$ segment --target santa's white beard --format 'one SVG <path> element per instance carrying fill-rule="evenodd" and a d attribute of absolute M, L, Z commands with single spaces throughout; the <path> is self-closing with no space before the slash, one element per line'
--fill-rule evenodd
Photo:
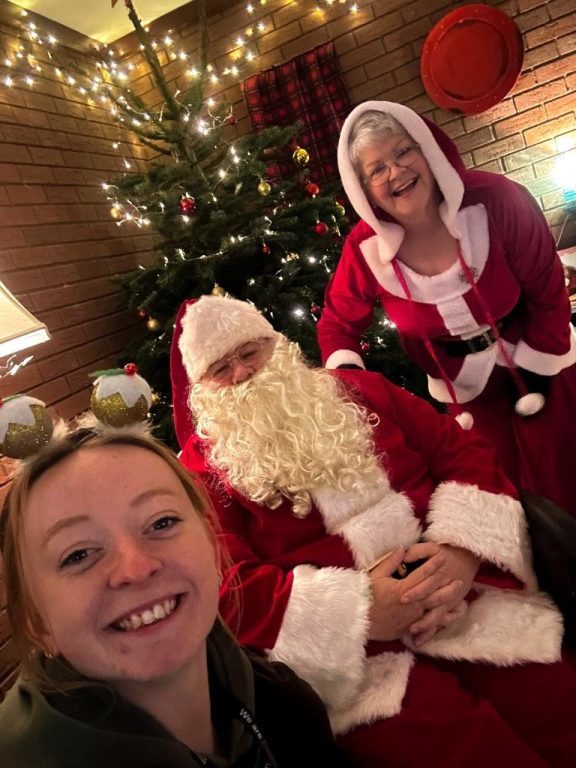
<path fill-rule="evenodd" d="M 373 442 L 371 420 L 367 413 L 344 395 L 339 381 L 325 370 L 309 368 L 303 361 L 298 346 L 280 338 L 269 362 L 248 381 L 218 389 L 199 383 L 191 389 L 189 404 L 195 416 L 197 433 L 210 442 L 209 457 L 211 464 L 224 474 L 230 484 L 249 498 L 273 508 L 280 504 L 284 495 L 293 501 L 295 515 L 304 516 L 310 509 L 310 492 L 328 486 L 347 492 L 364 484 L 379 473 Z"/>

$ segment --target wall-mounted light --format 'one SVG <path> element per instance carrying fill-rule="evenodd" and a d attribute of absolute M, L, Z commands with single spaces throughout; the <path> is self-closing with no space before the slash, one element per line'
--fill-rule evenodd
<path fill-rule="evenodd" d="M 14 374 L 23 363 L 16 363 L 14 356 L 18 353 L 49 340 L 50 336 L 45 325 L 33 316 L 11 293 L 4 284 L 0 282 L 0 376 L 7 373 Z"/>

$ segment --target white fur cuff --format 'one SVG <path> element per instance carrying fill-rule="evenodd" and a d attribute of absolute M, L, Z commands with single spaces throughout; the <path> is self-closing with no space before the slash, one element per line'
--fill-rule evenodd
<path fill-rule="evenodd" d="M 364 369 L 365 367 L 363 360 L 359 354 L 351 350 L 342 349 L 334 352 L 330 355 L 326 361 L 325 367 L 328 369 L 335 369 L 344 364 L 352 364 L 357 365 Z"/>
<path fill-rule="evenodd" d="M 576 362 L 576 333 L 575 329 L 571 327 L 571 333 L 570 337 L 571 345 L 569 351 L 562 355 L 557 355 L 539 351 L 529 346 L 525 341 L 521 340 L 517 344 L 514 356 L 514 362 L 520 367 L 541 375 L 553 376 Z"/>
<path fill-rule="evenodd" d="M 477 486 L 453 482 L 440 483 L 430 500 L 428 519 L 429 525 L 424 535 L 425 539 L 467 549 L 483 559 L 507 570 L 525 583 L 528 588 L 535 589 L 536 583 L 532 568 L 526 520 L 520 503 L 509 496 L 480 490 Z"/>
<path fill-rule="evenodd" d="M 354 697 L 363 678 L 365 653 L 364 647 L 367 640 L 371 599 L 370 580 L 366 574 L 349 569 L 335 568 L 317 568 L 307 565 L 295 567 L 292 591 L 275 646 L 269 653 L 271 660 L 284 662 L 315 689 L 329 708 L 346 707 Z"/>

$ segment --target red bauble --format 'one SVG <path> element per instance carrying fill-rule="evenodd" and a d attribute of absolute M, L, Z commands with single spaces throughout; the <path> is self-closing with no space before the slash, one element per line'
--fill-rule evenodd
<path fill-rule="evenodd" d="M 323 236 L 326 235 L 329 229 L 328 225 L 324 222 L 320 221 L 318 221 L 315 225 L 314 229 L 317 235 Z"/>
<path fill-rule="evenodd" d="M 370 345 L 371 344 L 366 341 L 362 341 L 360 344 L 361 351 L 364 352 L 369 352 L 371 347 Z"/>
<path fill-rule="evenodd" d="M 262 253 L 266 255 L 270 254 L 271 250 L 269 246 L 265 242 L 262 246 Z"/>
<path fill-rule="evenodd" d="M 123 369 L 124 373 L 128 376 L 133 376 L 137 374 L 138 373 L 138 369 L 135 363 L 129 363 L 125 365 Z"/>
<path fill-rule="evenodd" d="M 308 182 L 305 187 L 306 191 L 309 195 L 313 197 L 319 194 L 320 190 L 319 186 L 315 183 L 311 182 Z"/>
<path fill-rule="evenodd" d="M 238 122 L 238 118 L 234 116 L 231 116 L 229 119 L 229 123 L 232 125 L 236 125 Z"/>
<path fill-rule="evenodd" d="M 191 215 L 196 211 L 197 207 L 196 200 L 192 197 L 188 195 L 183 195 L 178 204 L 180 211 L 183 215 Z"/>
<path fill-rule="evenodd" d="M 143 319 L 147 317 L 147 311 L 141 308 L 142 309 L 138 309 L 137 313 L 139 317 Z"/>
<path fill-rule="evenodd" d="M 319 315 L 321 312 L 321 308 L 319 305 L 315 304 L 313 304 L 310 309 L 311 313 L 314 315 Z"/>

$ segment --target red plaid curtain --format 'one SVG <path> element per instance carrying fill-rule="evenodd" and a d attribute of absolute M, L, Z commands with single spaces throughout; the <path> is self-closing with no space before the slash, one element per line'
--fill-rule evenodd
<path fill-rule="evenodd" d="M 315 179 L 320 178 L 326 181 L 338 178 L 337 157 L 337 145 L 341 126 L 350 108 L 347 90 L 341 74 L 333 43 L 331 42 L 319 46 L 287 62 L 263 71 L 243 82 L 243 92 L 253 129 L 257 131 L 274 125 L 289 126 L 299 121 L 304 125 L 298 136 L 298 143 L 309 152 L 311 169 Z"/>

